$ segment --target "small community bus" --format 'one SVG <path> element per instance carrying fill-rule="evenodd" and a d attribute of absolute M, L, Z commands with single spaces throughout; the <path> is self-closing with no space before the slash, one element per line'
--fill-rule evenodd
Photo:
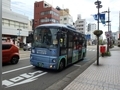
<path fill-rule="evenodd" d="M 48 68 L 46 69 L 62 70 L 67 66 L 85 58 L 86 54 L 86 50 L 87 46 L 86 42 L 85 35 L 78 32 L 77 31 L 75 28 L 68 25 L 60 24 L 45 24 L 37 26 L 33 34 L 33 40 L 31 52 L 30 57 L 30 62 L 33 66 L 37 67 Z"/>

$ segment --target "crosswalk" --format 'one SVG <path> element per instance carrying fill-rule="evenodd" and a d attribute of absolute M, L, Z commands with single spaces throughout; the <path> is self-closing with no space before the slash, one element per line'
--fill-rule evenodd
<path fill-rule="evenodd" d="M 97 51 L 97 49 L 87 49 L 87 51 Z"/>

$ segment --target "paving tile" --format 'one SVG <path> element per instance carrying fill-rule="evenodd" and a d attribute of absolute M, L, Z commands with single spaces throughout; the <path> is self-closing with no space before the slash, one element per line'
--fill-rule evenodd
<path fill-rule="evenodd" d="M 76 89 L 80 90 L 120 90 L 120 75 L 119 77 L 120 73 L 120 58 L 119 60 L 120 51 L 111 51 L 112 56 L 108 57 L 100 57 L 99 61 L 100 65 L 101 66 L 97 66 L 95 61 L 92 65 L 91 65 L 81 74 L 73 81 L 72 82 L 72 83 L 67 86 L 64 90 L 78 90 Z M 76 87 L 79 87 L 80 85 L 80 88 L 79 89 Z M 72 87 L 70 86 L 74 86 L 74 88 Z M 72 88 L 69 88 L 70 87 Z"/>

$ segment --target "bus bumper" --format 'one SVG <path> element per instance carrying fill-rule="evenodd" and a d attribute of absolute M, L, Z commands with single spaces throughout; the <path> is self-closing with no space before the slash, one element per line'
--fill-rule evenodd
<path fill-rule="evenodd" d="M 50 69 L 57 69 L 58 67 L 57 68 L 57 63 L 50 63 L 49 60 L 47 61 L 44 60 L 44 61 L 39 60 L 40 56 L 38 59 L 37 57 L 33 58 L 32 57 L 31 55 L 30 62 L 33 66 L 45 68 Z"/>

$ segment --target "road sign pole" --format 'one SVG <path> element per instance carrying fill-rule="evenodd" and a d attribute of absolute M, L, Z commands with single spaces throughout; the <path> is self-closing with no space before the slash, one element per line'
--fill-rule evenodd
<path fill-rule="evenodd" d="M 108 7 L 108 34 L 109 32 L 110 19 L 109 21 L 110 18 L 110 11 Z M 109 46 L 110 42 L 109 44 L 110 40 L 111 39 L 107 38 L 107 52 L 109 52 Z"/>
<path fill-rule="evenodd" d="M 2 46 L 0 46 L 0 90 L 2 90 Z M 0 0 L 0 30 L 1 28 L 0 33 L 1 33 L 0 36 L 1 39 L 0 40 L 1 42 L 0 43 L 2 43 L 2 0 Z"/>

